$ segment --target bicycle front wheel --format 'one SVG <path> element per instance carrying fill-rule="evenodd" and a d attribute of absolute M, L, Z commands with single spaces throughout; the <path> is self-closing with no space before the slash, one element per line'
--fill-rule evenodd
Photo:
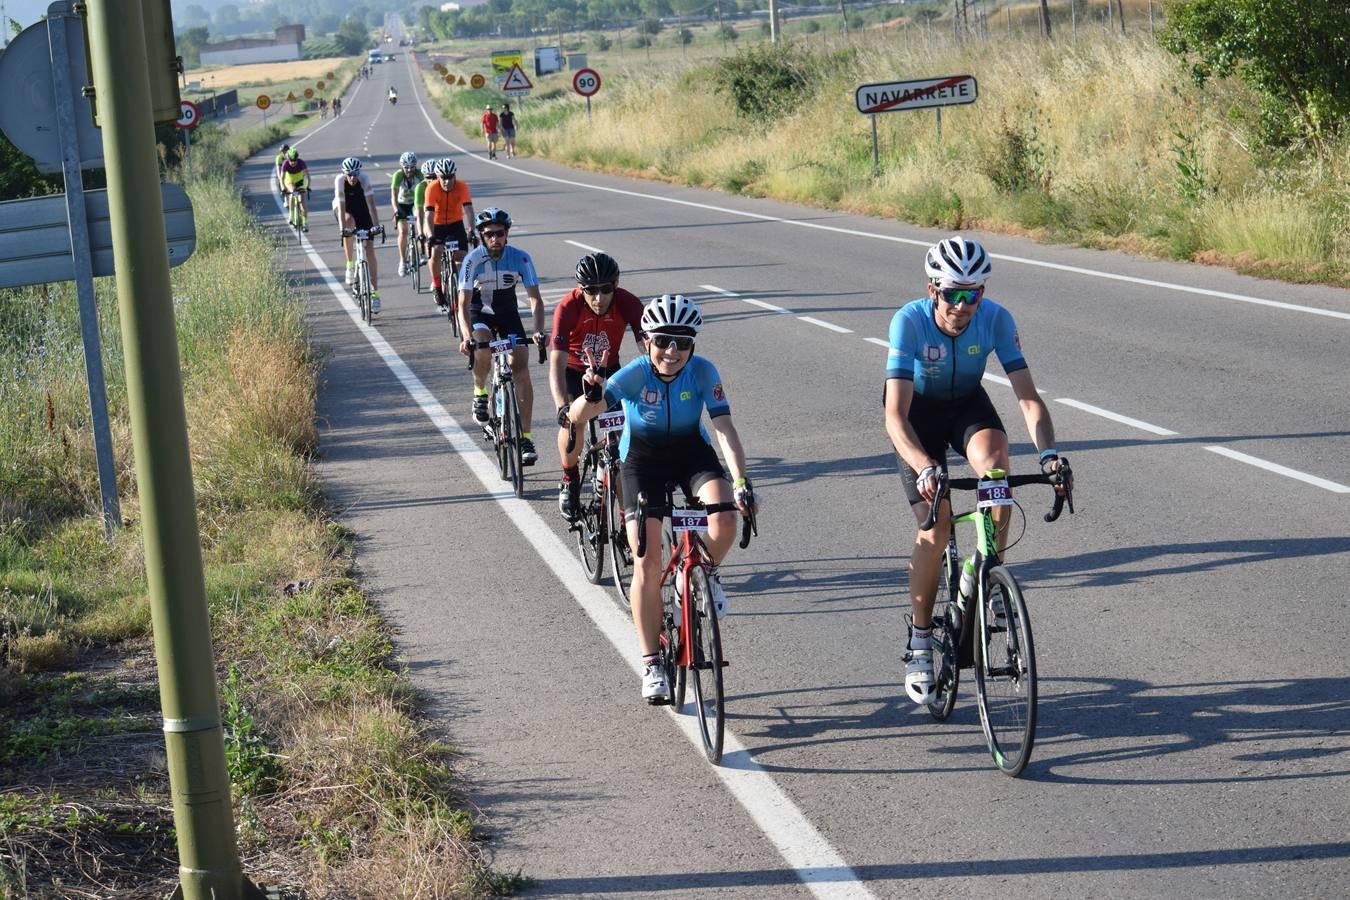
<path fill-rule="evenodd" d="M 604 488 L 605 523 L 610 544 L 610 567 L 614 588 L 622 604 L 628 609 L 630 602 L 629 595 L 634 561 L 628 541 L 623 509 L 618 490 L 619 468 L 614 464 L 605 471 Z"/>
<path fill-rule="evenodd" d="M 1018 776 L 1027 765 L 1034 744 L 1037 704 L 1036 671 L 1031 627 L 1022 592 L 1011 572 L 1004 565 L 990 569 L 975 650 L 976 689 L 981 722 L 990 752 L 1000 770 L 1011 776 Z M 994 616 L 1001 605 L 1006 626 L 998 625 Z"/>
<path fill-rule="evenodd" d="M 958 659 L 961 630 L 957 608 L 957 596 L 961 566 L 953 544 L 944 551 L 937 595 L 932 617 L 932 641 L 936 690 L 934 698 L 927 706 L 934 720 L 943 721 L 951 715 L 956 699 L 960 672 Z"/>
<path fill-rule="evenodd" d="M 368 268 L 366 261 L 358 261 L 357 266 L 357 274 L 356 285 L 358 293 L 358 300 L 361 310 L 362 321 L 369 324 L 372 318 L 372 310 L 371 293 Z"/>
<path fill-rule="evenodd" d="M 592 452 L 585 455 L 581 469 L 580 516 L 575 528 L 576 539 L 583 567 L 590 583 L 599 584 L 603 574 L 605 551 L 609 538 L 602 472 L 597 468 L 597 454 Z"/>
<path fill-rule="evenodd" d="M 522 453 L 523 434 L 517 393 L 513 383 L 508 381 L 506 412 L 510 422 L 510 438 L 509 445 L 511 476 L 514 492 L 517 497 L 523 497 L 524 477 L 524 467 Z"/>
<path fill-rule="evenodd" d="M 509 434 L 509 419 L 504 387 L 500 384 L 493 384 L 489 401 L 490 415 L 489 427 L 497 459 L 499 474 L 503 480 L 512 481 L 513 474 L 510 469 Z"/>
<path fill-rule="evenodd" d="M 690 633 L 687 638 L 691 646 L 692 680 L 694 697 L 705 754 L 711 763 L 720 763 L 723 747 L 725 720 L 723 680 L 723 662 L 720 632 L 705 569 L 699 565 L 689 570 L 689 600 L 691 604 Z"/>

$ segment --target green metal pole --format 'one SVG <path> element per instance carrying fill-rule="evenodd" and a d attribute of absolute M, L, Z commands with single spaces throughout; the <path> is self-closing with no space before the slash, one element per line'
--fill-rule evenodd
<path fill-rule="evenodd" d="M 195 505 L 177 340 L 171 295 L 141 0 L 91 0 L 87 7 L 96 102 L 102 126 L 127 385 L 168 766 L 179 855 L 181 895 L 188 900 L 236 900 L 243 896 L 244 884 L 236 844 L 219 709 Z"/>

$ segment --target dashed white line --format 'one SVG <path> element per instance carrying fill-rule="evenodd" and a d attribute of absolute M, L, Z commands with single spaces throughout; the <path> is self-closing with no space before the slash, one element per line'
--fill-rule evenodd
<path fill-rule="evenodd" d="M 582 249 L 590 253 L 601 253 L 605 251 L 570 239 L 564 239 L 564 242 Z"/>
<path fill-rule="evenodd" d="M 890 348 L 889 342 L 887 341 L 872 337 L 868 337 L 863 340 L 889 350 Z"/>
<path fill-rule="evenodd" d="M 1221 446 L 1205 446 L 1207 451 L 1315 486 L 1337 493 L 1350 493 L 1350 486 L 1328 480 Z"/>
<path fill-rule="evenodd" d="M 771 311 L 781 314 L 790 314 L 791 310 L 753 298 L 744 297 L 738 293 L 719 288 L 715 286 L 705 284 L 700 286 L 701 288 L 727 297 L 739 299 L 749 304 Z"/>
<path fill-rule="evenodd" d="M 1093 414 L 1148 432 L 1162 436 L 1176 436 L 1177 432 L 1136 419 L 1118 414 L 1098 407 L 1068 398 L 1057 398 L 1056 402 Z"/>
<path fill-rule="evenodd" d="M 808 316 L 798 316 L 799 320 L 839 333 L 846 334 L 852 334 L 852 330 L 820 319 Z"/>

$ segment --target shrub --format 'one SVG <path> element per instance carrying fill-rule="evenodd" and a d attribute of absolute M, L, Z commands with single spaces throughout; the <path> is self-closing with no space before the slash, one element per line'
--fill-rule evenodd
<path fill-rule="evenodd" d="M 720 39 L 733 42 L 738 39 L 739 34 L 733 26 L 724 24 L 719 29 L 718 34 Z"/>
<path fill-rule="evenodd" d="M 714 74 L 714 82 L 719 90 L 730 95 L 741 115 L 749 118 L 768 121 L 789 113 L 798 106 L 805 97 L 811 80 L 804 64 L 811 59 L 788 47 L 774 47 L 770 45 L 757 45 L 719 61 Z"/>

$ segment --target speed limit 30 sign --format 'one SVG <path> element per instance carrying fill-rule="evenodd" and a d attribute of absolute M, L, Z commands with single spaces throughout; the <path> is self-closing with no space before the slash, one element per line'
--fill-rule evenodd
<path fill-rule="evenodd" d="M 598 72 L 590 68 L 579 69 L 574 75 L 573 84 L 574 91 L 580 95 L 588 98 L 597 93 L 601 85 L 601 78 Z"/>
<path fill-rule="evenodd" d="M 198 126 L 201 117 L 200 108 L 195 102 L 188 100 L 182 100 L 180 104 L 180 116 L 175 123 L 177 128 L 188 130 L 193 129 Z"/>

